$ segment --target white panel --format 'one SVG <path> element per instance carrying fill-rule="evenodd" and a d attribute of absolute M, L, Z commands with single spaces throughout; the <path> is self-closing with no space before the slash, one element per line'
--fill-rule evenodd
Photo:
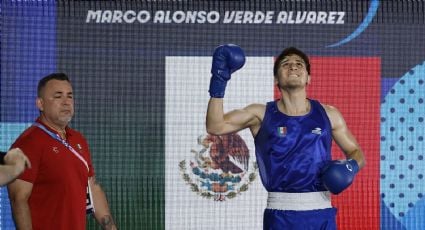
<path fill-rule="evenodd" d="M 192 191 L 190 186 L 183 178 L 179 164 L 184 160 L 188 162 L 194 159 L 194 155 L 190 150 L 198 147 L 197 140 L 198 136 L 205 134 L 205 118 L 208 101 L 210 97 L 208 92 L 210 77 L 211 57 L 166 57 L 166 160 L 165 213 L 166 229 L 180 229 L 184 230 L 193 229 L 262 229 L 263 212 L 266 205 L 266 192 L 262 186 L 257 169 L 255 180 L 248 185 L 248 191 L 240 192 L 235 198 L 227 198 L 223 201 L 216 201 L 212 198 L 206 198 Z M 248 57 L 245 66 L 234 74 L 227 87 L 224 102 L 225 111 L 242 108 L 252 103 L 265 103 L 273 99 L 273 57 Z M 250 154 L 250 162 L 255 161 L 255 152 L 253 138 L 249 130 L 238 132 L 249 148 Z"/>

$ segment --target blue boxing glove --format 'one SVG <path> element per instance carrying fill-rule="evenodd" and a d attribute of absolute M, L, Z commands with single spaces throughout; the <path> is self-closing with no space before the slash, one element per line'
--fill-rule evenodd
<path fill-rule="evenodd" d="M 349 159 L 347 160 L 336 160 L 328 162 L 324 167 L 321 172 L 321 177 L 323 184 L 331 193 L 336 195 L 340 193 L 351 185 L 353 181 L 355 176 L 359 172 L 359 167 L 357 161 L 353 159 Z"/>
<path fill-rule="evenodd" d="M 216 98 L 223 98 L 227 82 L 231 78 L 231 74 L 242 67 L 245 63 L 245 55 L 243 51 L 239 46 L 232 44 L 225 44 L 217 47 L 214 52 L 213 56 L 212 65 L 211 71 L 212 75 L 210 82 L 209 92 L 211 97 Z"/>

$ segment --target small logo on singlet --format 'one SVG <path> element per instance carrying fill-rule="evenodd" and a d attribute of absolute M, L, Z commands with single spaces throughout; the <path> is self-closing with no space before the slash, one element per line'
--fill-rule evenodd
<path fill-rule="evenodd" d="M 277 131 L 278 135 L 282 137 L 286 136 L 287 132 L 287 127 L 278 127 Z"/>
<path fill-rule="evenodd" d="M 58 147 L 52 147 L 52 151 L 55 153 L 59 153 Z"/>
<path fill-rule="evenodd" d="M 321 128 L 317 127 L 313 129 L 311 133 L 319 135 L 321 135 L 322 131 Z"/>

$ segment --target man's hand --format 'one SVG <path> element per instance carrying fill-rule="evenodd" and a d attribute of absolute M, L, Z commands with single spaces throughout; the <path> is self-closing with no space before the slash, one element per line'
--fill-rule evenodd
<path fill-rule="evenodd" d="M 26 168 L 31 168 L 31 164 L 29 160 L 26 155 L 22 152 L 22 150 L 18 148 L 15 148 L 8 151 L 4 158 L 5 165 L 9 165 L 14 167 L 13 174 L 12 176 L 16 177 L 20 175 Z"/>

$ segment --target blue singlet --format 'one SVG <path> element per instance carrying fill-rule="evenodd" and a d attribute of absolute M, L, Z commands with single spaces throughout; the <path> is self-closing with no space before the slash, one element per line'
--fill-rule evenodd
<path fill-rule="evenodd" d="M 302 193 L 311 192 L 326 191 L 319 179 L 320 170 L 327 161 L 331 160 L 332 132 L 330 121 L 322 105 L 317 101 L 313 100 L 309 100 L 312 108 L 308 114 L 300 116 L 289 116 L 279 111 L 277 105 L 277 101 L 267 102 L 265 114 L 260 129 L 255 138 L 256 156 L 261 179 L 264 186 L 268 192 Z M 266 209 L 264 213 L 264 229 L 336 229 L 335 219 L 336 213 L 336 208 L 327 208 L 324 209 L 301 211 Z"/>

